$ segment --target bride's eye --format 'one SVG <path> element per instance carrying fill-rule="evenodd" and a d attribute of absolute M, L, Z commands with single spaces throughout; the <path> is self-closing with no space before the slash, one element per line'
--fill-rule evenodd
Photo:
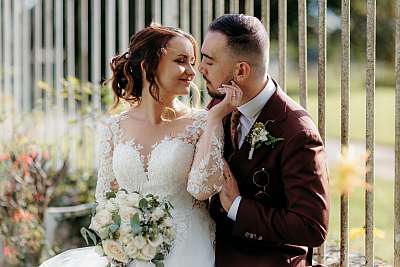
<path fill-rule="evenodd" d="M 186 62 L 182 59 L 178 59 L 174 61 L 181 64 L 183 64 Z"/>

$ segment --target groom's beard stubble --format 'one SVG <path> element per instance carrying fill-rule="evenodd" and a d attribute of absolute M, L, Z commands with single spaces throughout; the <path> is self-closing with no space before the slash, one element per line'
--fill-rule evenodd
<path fill-rule="evenodd" d="M 215 99 L 223 100 L 225 96 L 226 95 L 217 91 L 213 92 L 212 92 L 206 84 L 207 91 L 210 96 Z M 230 78 L 225 80 L 227 81 L 222 83 L 221 84 L 218 88 L 222 87 L 222 84 L 230 84 L 230 83 L 233 79 L 233 77 Z M 212 84 L 206 79 L 207 78 L 203 76 L 204 80 L 210 84 Z"/>

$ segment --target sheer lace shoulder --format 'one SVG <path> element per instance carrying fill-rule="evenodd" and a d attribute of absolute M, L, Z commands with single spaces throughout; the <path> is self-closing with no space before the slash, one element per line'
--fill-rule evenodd
<path fill-rule="evenodd" d="M 102 202 L 105 198 L 105 193 L 111 190 L 111 184 L 116 181 L 113 172 L 112 165 L 112 161 L 114 146 L 117 138 L 119 138 L 118 123 L 120 119 L 121 115 L 119 115 L 107 119 L 100 123 L 98 127 L 98 142 L 97 146 L 98 164 L 98 173 L 96 189 L 95 197 L 97 202 Z"/>
<path fill-rule="evenodd" d="M 187 191 L 197 199 L 204 200 L 208 198 L 221 190 L 223 181 L 223 131 L 222 122 L 215 127 L 212 127 L 207 124 L 207 119 L 208 111 L 204 110 L 193 110 L 193 123 L 188 130 L 192 138 L 196 138 L 196 149 L 193 164 L 188 178 Z"/>

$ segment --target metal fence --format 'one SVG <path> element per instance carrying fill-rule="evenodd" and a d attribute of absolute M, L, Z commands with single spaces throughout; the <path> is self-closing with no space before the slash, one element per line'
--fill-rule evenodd
<path fill-rule="evenodd" d="M 85 82 L 92 83 L 92 91 L 82 99 L 95 110 L 99 111 L 103 108 L 101 102 L 101 82 L 110 75 L 108 64 L 111 57 L 117 53 L 125 51 L 128 45 L 129 36 L 152 21 L 179 27 L 192 33 L 199 43 L 213 18 L 224 13 L 243 13 L 260 16 L 268 32 L 270 28 L 270 13 L 278 12 L 278 50 L 279 60 L 278 75 L 281 86 L 285 89 L 287 64 L 287 0 L 279 0 L 278 10 L 270 10 L 270 0 L 225 0 L 101 0 L 0 0 L 0 113 L 3 118 L 10 119 L 10 125 L 19 121 L 24 113 L 36 109 L 55 114 L 60 118 L 72 118 L 77 115 L 79 103 L 76 99 L 75 87 L 61 82 L 66 77 L 75 77 L 79 79 L 78 87 L 83 91 Z M 370 169 L 365 178 L 369 184 L 374 185 L 374 114 L 375 80 L 376 6 L 375 0 L 366 0 L 367 5 L 366 76 L 366 150 L 371 152 L 367 164 Z M 395 185 L 394 266 L 400 267 L 400 0 L 396 0 L 396 33 L 395 67 L 396 87 L 395 116 Z M 341 74 L 339 78 L 341 82 L 341 147 L 349 146 L 350 44 L 350 0 L 341 0 Z M 326 40 L 327 0 L 318 0 L 318 127 L 322 137 L 325 141 L 326 56 L 327 52 Z M 299 92 L 301 105 L 307 107 L 308 90 L 307 77 L 307 0 L 298 0 L 298 48 Z M 366 266 L 374 266 L 374 191 L 366 191 L 365 207 L 366 241 L 365 248 Z M 340 266 L 349 266 L 349 197 L 344 193 L 341 197 Z M 318 262 L 324 263 L 324 245 L 318 251 Z M 91 153 L 84 153 L 83 158 L 90 157 Z M 49 130 L 58 128 L 55 123 Z M 72 148 L 70 153 L 77 153 Z M 196 82 L 201 83 L 200 76 Z"/>

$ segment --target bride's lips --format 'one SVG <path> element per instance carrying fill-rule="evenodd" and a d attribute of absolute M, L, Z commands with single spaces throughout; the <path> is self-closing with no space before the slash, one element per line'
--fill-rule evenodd
<path fill-rule="evenodd" d="M 191 84 L 190 83 L 192 82 L 192 79 L 180 79 L 180 81 L 184 82 L 187 86 Z"/>

